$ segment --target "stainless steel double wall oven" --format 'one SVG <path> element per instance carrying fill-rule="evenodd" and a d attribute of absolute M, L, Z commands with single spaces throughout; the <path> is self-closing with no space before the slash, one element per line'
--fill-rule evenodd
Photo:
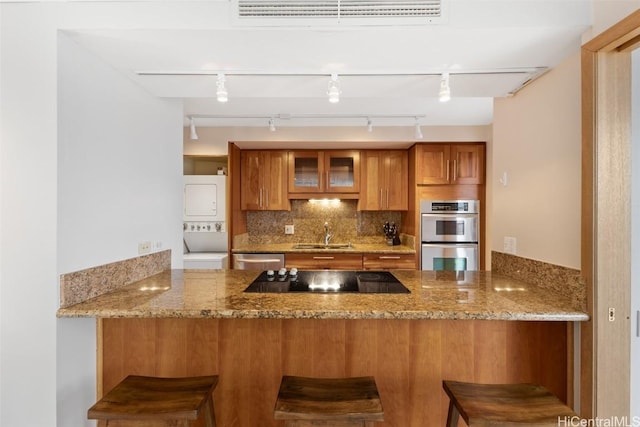
<path fill-rule="evenodd" d="M 450 270 L 455 271 L 479 269 L 479 200 L 422 200 L 420 204 L 421 216 L 421 270 Z"/>

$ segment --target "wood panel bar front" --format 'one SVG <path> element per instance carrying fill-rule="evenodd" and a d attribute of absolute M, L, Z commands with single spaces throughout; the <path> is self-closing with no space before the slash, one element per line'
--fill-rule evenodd
<path fill-rule="evenodd" d="M 217 423 L 221 427 L 283 426 L 283 422 L 272 418 L 281 375 L 316 376 L 320 377 L 375 376 L 385 412 L 385 421 L 376 425 L 416 427 L 445 425 L 448 400 L 441 386 L 442 379 L 491 383 L 534 382 L 545 386 L 565 402 L 567 394 L 567 322 L 536 321 L 455 320 L 281 319 L 190 319 L 172 318 L 124 319 L 100 319 L 102 336 L 98 341 L 102 370 L 98 374 L 106 392 L 127 375 L 184 376 L 218 374 L 220 378 L 214 396 Z"/>

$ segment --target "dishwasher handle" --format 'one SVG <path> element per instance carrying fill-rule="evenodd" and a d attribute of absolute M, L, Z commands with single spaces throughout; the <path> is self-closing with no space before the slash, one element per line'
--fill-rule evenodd
<path fill-rule="evenodd" d="M 253 263 L 257 264 L 276 262 L 281 262 L 282 260 L 277 258 L 271 259 L 254 259 L 238 258 L 237 257 L 236 262 L 240 263 L 244 263 L 248 264 Z"/>

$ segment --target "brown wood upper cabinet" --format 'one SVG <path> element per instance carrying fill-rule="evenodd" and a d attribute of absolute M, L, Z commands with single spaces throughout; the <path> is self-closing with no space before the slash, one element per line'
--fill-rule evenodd
<path fill-rule="evenodd" d="M 358 210 L 408 210 L 408 154 L 406 150 L 367 150 L 362 152 L 361 181 L 361 189 Z"/>
<path fill-rule="evenodd" d="M 484 184 L 484 159 L 485 153 L 483 144 L 447 144 L 433 143 L 431 144 L 418 144 L 416 152 L 416 177 L 417 184 Z"/>
<path fill-rule="evenodd" d="M 338 150 L 334 151 L 289 151 L 289 182 L 288 189 L 290 198 L 297 198 L 296 194 L 314 194 L 329 193 L 358 193 L 360 189 L 360 151 Z"/>
<path fill-rule="evenodd" d="M 241 152 L 241 210 L 290 210 L 290 203 L 287 196 L 287 151 L 278 151 L 247 150 Z"/>

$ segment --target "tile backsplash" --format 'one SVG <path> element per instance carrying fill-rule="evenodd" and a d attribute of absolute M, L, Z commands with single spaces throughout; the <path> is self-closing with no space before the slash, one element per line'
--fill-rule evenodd
<path fill-rule="evenodd" d="M 310 202 L 306 200 L 291 200 L 291 211 L 247 211 L 248 244 L 281 243 L 322 242 L 324 234 L 324 223 L 328 221 L 333 237 L 330 243 L 381 243 L 385 241 L 382 225 L 386 222 L 394 222 L 400 229 L 401 221 L 401 213 L 394 211 L 356 211 L 357 201 L 351 200 Z M 285 225 L 294 225 L 294 235 L 284 235 Z"/>

